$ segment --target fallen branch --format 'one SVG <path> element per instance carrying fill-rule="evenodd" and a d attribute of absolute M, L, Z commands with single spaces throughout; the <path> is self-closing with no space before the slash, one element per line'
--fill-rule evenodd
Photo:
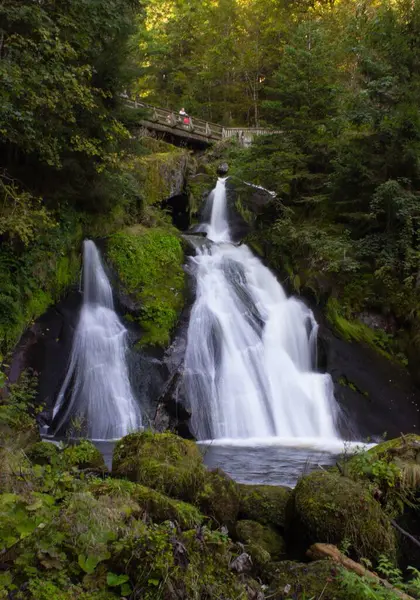
<path fill-rule="evenodd" d="M 344 568 L 357 574 L 362 577 L 366 577 L 380 584 L 387 589 L 392 590 L 393 593 L 403 600 L 414 600 L 412 597 L 399 590 L 393 586 L 386 580 L 381 578 L 372 572 L 368 570 L 362 565 L 345 556 L 339 551 L 337 547 L 331 544 L 319 543 L 315 543 L 307 552 L 307 556 L 312 560 L 316 560 L 328 558 L 339 564 Z"/>
<path fill-rule="evenodd" d="M 420 548 L 420 541 L 416 539 L 416 538 L 406 531 L 401 527 L 393 520 L 391 520 L 391 523 L 393 527 L 403 535 L 409 539 L 416 545 Z"/>

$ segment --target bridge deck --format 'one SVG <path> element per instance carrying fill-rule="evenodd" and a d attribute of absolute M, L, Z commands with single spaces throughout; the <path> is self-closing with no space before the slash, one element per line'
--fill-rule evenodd
<path fill-rule="evenodd" d="M 209 144 L 219 141 L 226 138 L 237 138 L 239 142 L 246 146 L 250 144 L 254 136 L 272 134 L 282 132 L 276 130 L 260 128 L 226 128 L 218 124 L 189 116 L 189 124 L 184 124 L 182 117 L 178 114 L 168 109 L 158 108 L 144 103 L 133 101 L 127 99 L 126 104 L 132 108 L 141 108 L 147 110 L 146 116 L 141 119 L 140 123 L 148 129 L 168 133 L 179 137 L 202 142 Z"/>

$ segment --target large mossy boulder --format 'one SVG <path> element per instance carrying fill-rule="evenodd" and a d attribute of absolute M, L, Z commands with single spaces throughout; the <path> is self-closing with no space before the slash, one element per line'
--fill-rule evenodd
<path fill-rule="evenodd" d="M 249 546 L 251 557 L 253 554 L 252 549 L 256 546 L 262 549 L 269 554 L 271 560 L 278 560 L 284 555 L 286 550 L 285 546 L 285 542 L 282 536 L 275 530 L 267 525 L 263 525 L 257 522 L 248 520 L 242 520 L 237 522 L 236 527 L 236 534 L 239 541 Z"/>
<path fill-rule="evenodd" d="M 247 519 L 259 522 L 259 523 L 284 528 L 286 517 L 286 506 L 292 492 L 290 488 L 281 486 L 253 485 L 239 484 L 240 496 L 239 518 L 243 519 Z"/>
<path fill-rule="evenodd" d="M 127 435 L 116 444 L 113 457 L 113 476 L 122 477 L 147 486 L 171 497 L 194 502 L 198 493 L 202 489 L 205 475 L 205 470 L 200 452 L 195 443 L 170 433 L 157 434 L 146 431 Z"/>
<path fill-rule="evenodd" d="M 269 591 L 267 595 L 271 600 L 283 600 L 291 598 L 295 600 L 321 599 L 324 600 L 348 600 L 348 593 L 341 588 L 339 580 L 339 569 L 334 563 L 328 560 L 320 560 L 309 564 L 290 561 L 283 561 L 272 565 L 272 579 L 269 586 Z"/>
<path fill-rule="evenodd" d="M 114 498 L 121 502 L 121 498 L 127 498 L 138 507 L 136 516 L 144 521 L 150 522 L 161 523 L 169 520 L 176 523 L 182 529 L 189 529 L 200 526 L 205 519 L 198 509 L 198 508 L 188 503 L 179 500 L 175 500 L 157 491 L 147 487 L 130 481 L 115 479 L 98 480 L 91 483 L 88 490 L 97 498 L 103 496 Z"/>
<path fill-rule="evenodd" d="M 313 543 L 324 542 L 338 545 L 345 540 L 350 544 L 351 555 L 358 559 L 363 557 L 375 561 L 381 554 L 393 559 L 396 554 L 396 544 L 394 532 L 388 519 L 377 502 L 365 487 L 351 479 L 323 471 L 316 471 L 300 479 L 291 498 L 291 502 L 288 508 L 291 518 L 287 525 L 287 536 L 290 543 L 304 551 Z"/>
<path fill-rule="evenodd" d="M 221 470 L 216 469 L 212 471 L 206 471 L 205 475 L 204 486 L 199 492 L 197 496 L 196 502 L 204 514 L 212 518 L 219 526 L 225 525 L 231 528 L 236 521 L 239 509 L 239 489 L 237 484 Z"/>

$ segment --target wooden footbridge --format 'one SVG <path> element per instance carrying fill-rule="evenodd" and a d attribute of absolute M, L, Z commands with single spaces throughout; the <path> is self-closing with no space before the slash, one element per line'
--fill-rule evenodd
<path fill-rule="evenodd" d="M 185 124 L 182 116 L 168 109 L 160 108 L 136 101 L 126 99 L 127 106 L 134 109 L 141 109 L 145 110 L 145 114 L 138 123 L 149 130 L 172 135 L 180 138 L 184 138 L 188 141 L 196 141 L 208 145 L 221 140 L 231 138 L 237 139 L 241 145 L 248 146 L 252 143 L 253 138 L 258 135 L 265 135 L 282 133 L 280 131 L 266 128 L 227 128 L 215 123 L 189 116 L 189 123 Z"/>

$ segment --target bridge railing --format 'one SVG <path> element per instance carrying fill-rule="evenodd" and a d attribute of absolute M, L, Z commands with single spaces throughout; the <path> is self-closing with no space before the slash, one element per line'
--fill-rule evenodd
<path fill-rule="evenodd" d="M 221 125 L 200 119 L 188 117 L 189 123 L 187 124 L 183 122 L 183 117 L 173 111 L 148 105 L 148 104 L 127 99 L 126 101 L 127 105 L 133 108 L 142 108 L 148 110 L 144 120 L 164 126 L 166 128 L 176 129 L 192 133 L 201 137 L 217 140 L 221 140 L 223 136 L 223 128 Z"/>
<path fill-rule="evenodd" d="M 165 131 L 176 130 L 177 134 L 187 138 L 189 134 L 192 137 L 216 141 L 228 138 L 236 138 L 241 144 L 246 146 L 252 143 L 253 138 L 258 135 L 282 133 L 280 131 L 264 128 L 227 128 L 215 123 L 201 119 L 188 117 L 188 123 L 184 123 L 183 116 L 170 110 L 153 106 L 126 98 L 125 100 L 127 105 L 133 108 L 141 108 L 147 111 L 143 120 L 146 124 L 149 123 L 157 129 Z"/>

